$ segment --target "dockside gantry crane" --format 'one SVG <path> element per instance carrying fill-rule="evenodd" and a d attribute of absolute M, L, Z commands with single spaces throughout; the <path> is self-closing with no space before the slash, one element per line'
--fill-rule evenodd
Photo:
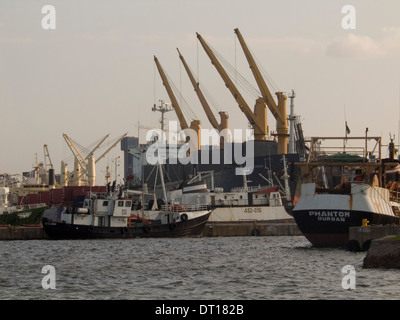
<path fill-rule="evenodd" d="M 173 107 L 175 111 L 182 130 L 189 128 L 188 124 L 183 114 L 179 104 L 176 98 L 170 85 L 167 77 L 163 69 L 156 56 L 154 56 L 154 60 L 156 64 L 164 86 L 171 101 Z M 193 120 L 190 125 L 190 129 L 193 129 L 197 133 L 197 137 L 198 149 L 200 150 L 201 146 L 201 142 L 200 138 L 201 134 L 201 128 L 199 120 Z"/>
<path fill-rule="evenodd" d="M 197 37 L 205 51 L 209 57 L 212 63 L 218 72 L 225 83 L 226 86 L 229 90 L 235 99 L 238 105 L 241 110 L 245 115 L 250 123 L 254 131 L 255 140 L 266 140 L 266 135 L 268 134 L 267 113 L 267 109 L 266 104 L 263 98 L 257 98 L 253 113 L 247 103 L 226 72 L 212 50 L 207 43 L 203 39 L 200 34 L 196 33 Z"/>
<path fill-rule="evenodd" d="M 278 154 L 287 154 L 288 132 L 287 105 L 286 107 L 287 96 L 282 92 L 276 92 L 278 104 L 276 104 L 260 71 L 238 28 L 234 29 L 234 31 L 236 34 L 241 45 L 252 72 L 262 95 L 262 97 L 276 120 L 276 126 L 278 141 Z"/>
<path fill-rule="evenodd" d="M 211 124 L 215 129 L 224 134 L 223 130 L 228 128 L 228 123 L 229 115 L 222 111 L 219 112 L 220 118 L 220 124 L 216 119 L 202 91 L 200 88 L 200 84 L 197 82 L 185 60 L 178 48 L 177 49 L 178 53 L 190 80 L 195 91 L 206 114 L 208 119 Z M 221 136 L 220 147 L 223 148 L 223 140 Z M 227 135 L 223 139 L 229 139 Z M 228 140 L 225 142 L 229 142 Z"/>

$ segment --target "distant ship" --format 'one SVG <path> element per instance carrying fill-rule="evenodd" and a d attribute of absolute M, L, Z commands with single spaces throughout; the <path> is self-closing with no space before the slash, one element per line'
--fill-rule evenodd
<path fill-rule="evenodd" d="M 286 211 L 284 203 L 291 201 L 288 178 L 286 171 L 284 169 L 285 187 L 282 193 L 278 184 L 274 184 L 270 173 L 269 178 L 269 184 L 256 186 L 247 186 L 247 176 L 242 176 L 243 186 L 234 188 L 228 191 L 224 191 L 223 188 L 214 188 L 208 191 L 207 184 L 202 180 L 197 180 L 201 175 L 192 179 L 179 190 L 170 191 L 169 196 L 171 203 L 177 203 L 181 204 L 190 203 L 204 204 L 212 207 L 212 212 L 208 220 L 208 224 L 213 223 L 221 223 L 226 222 L 231 223 L 239 223 L 252 221 L 257 222 L 282 223 L 290 222 L 294 223 L 294 219 Z"/>
<path fill-rule="evenodd" d="M 47 205 L 43 203 L 27 205 L 10 205 L 8 201 L 9 189 L 8 187 L 0 187 L 0 225 L 13 226 L 40 226 L 42 217 Z"/>

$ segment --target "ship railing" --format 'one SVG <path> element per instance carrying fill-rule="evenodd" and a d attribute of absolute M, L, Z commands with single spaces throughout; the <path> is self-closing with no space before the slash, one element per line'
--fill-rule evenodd
<path fill-rule="evenodd" d="M 161 211 L 170 212 L 179 212 L 177 213 L 184 212 L 203 211 L 204 211 L 208 209 L 208 206 L 206 205 L 200 205 L 196 204 L 192 205 L 172 204 L 174 205 L 162 205 L 161 207 Z"/>
<path fill-rule="evenodd" d="M 231 192 L 239 192 L 237 193 L 244 192 L 256 192 L 261 190 L 261 187 L 259 186 L 249 186 L 247 187 L 235 187 L 231 189 Z"/>
<path fill-rule="evenodd" d="M 390 192 L 390 198 L 392 201 L 399 202 L 400 204 L 400 192 L 396 190 L 389 190 Z"/>
<path fill-rule="evenodd" d="M 16 210 L 25 209 L 33 209 L 41 207 L 43 207 L 48 206 L 44 203 L 39 203 L 35 204 L 32 204 L 20 205 L 16 207 L 18 209 Z"/>

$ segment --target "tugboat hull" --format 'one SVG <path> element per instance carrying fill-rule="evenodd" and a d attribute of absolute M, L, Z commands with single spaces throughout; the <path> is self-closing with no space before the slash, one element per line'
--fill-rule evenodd
<path fill-rule="evenodd" d="M 169 224 L 150 224 L 143 222 L 135 223 L 129 227 L 105 227 L 88 225 L 70 224 L 43 219 L 43 227 L 47 235 L 52 239 L 102 239 L 145 238 L 164 238 L 187 237 L 196 237 L 200 236 L 210 215 L 211 211 L 196 218 Z"/>

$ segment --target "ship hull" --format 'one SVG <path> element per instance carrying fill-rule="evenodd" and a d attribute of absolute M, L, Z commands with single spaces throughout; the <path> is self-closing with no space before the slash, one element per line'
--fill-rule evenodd
<path fill-rule="evenodd" d="M 320 210 L 292 210 L 293 216 L 302 234 L 316 247 L 345 247 L 349 239 L 349 227 L 361 226 L 363 219 L 367 219 L 370 224 L 399 224 L 399 217 L 383 214 L 371 212 L 346 210 L 336 210 L 328 209 L 324 210 L 318 209 Z"/>
<path fill-rule="evenodd" d="M 136 238 L 166 238 L 189 237 L 196 237 L 200 236 L 204 228 L 210 214 L 209 212 L 196 218 L 169 224 L 154 224 L 150 225 L 146 223 L 136 223 L 129 227 L 106 227 L 86 225 L 62 223 L 44 219 L 43 222 L 43 227 L 47 235 L 52 239 L 113 239 Z"/>
<path fill-rule="evenodd" d="M 349 228 L 361 226 L 365 218 L 371 225 L 399 224 L 399 217 L 393 214 L 392 204 L 389 199 L 389 192 L 386 188 L 372 187 L 371 185 L 363 183 L 350 183 L 347 189 L 338 189 L 322 192 L 316 189 L 315 183 L 306 183 L 302 185 L 301 193 L 301 197 L 292 211 L 292 214 L 300 230 L 307 239 L 316 247 L 345 247 L 349 239 Z"/>
<path fill-rule="evenodd" d="M 208 222 L 238 222 L 249 221 L 266 222 L 277 223 L 294 222 L 293 217 L 287 214 L 284 206 L 278 206 L 274 207 L 268 206 L 234 206 L 230 207 L 216 207 L 214 208 Z"/>
<path fill-rule="evenodd" d="M 44 211 L 48 207 L 44 206 L 37 207 L 9 213 L 1 214 L 0 217 L 0 225 L 22 226 L 26 225 L 29 226 L 33 226 L 40 225 Z"/>

